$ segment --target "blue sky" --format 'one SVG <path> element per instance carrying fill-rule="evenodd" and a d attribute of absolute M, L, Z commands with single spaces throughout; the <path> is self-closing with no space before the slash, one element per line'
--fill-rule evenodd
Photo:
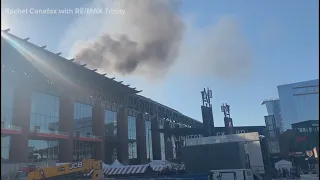
<path fill-rule="evenodd" d="M 145 91 L 141 94 L 177 110 L 186 115 L 201 121 L 201 113 L 200 109 L 201 101 L 200 91 L 205 87 L 210 87 L 213 91 L 213 111 L 216 125 L 223 126 L 223 115 L 220 111 L 220 103 L 228 103 L 231 107 L 231 113 L 235 125 L 264 125 L 265 108 L 260 105 L 263 99 L 278 97 L 277 90 L 278 85 L 318 78 L 319 68 L 318 52 L 319 44 L 318 9 L 319 1 L 315 0 L 302 1 L 298 0 L 270 0 L 266 1 L 244 0 L 234 0 L 230 1 L 220 0 L 184 0 L 181 4 L 181 16 L 188 24 L 184 39 L 189 48 L 197 52 L 196 48 L 202 47 L 192 43 L 201 38 L 212 29 L 218 30 L 219 20 L 231 17 L 237 24 L 237 31 L 245 41 L 249 49 L 251 59 L 250 66 L 245 69 L 245 78 L 231 77 L 239 75 L 232 72 L 243 68 L 244 64 L 237 62 L 237 58 L 230 62 L 230 69 L 226 68 L 224 71 L 232 76 L 228 78 L 214 74 L 206 74 L 180 73 L 179 67 L 183 67 L 190 63 L 195 63 L 198 55 L 182 49 L 177 61 L 165 78 L 158 81 L 145 80 L 137 75 L 123 77 L 116 75 L 117 79 L 134 85 Z M 10 27 L 12 33 L 22 37 L 31 37 L 30 41 L 39 45 L 47 45 L 49 50 L 56 52 L 62 51 L 64 56 L 69 56 L 71 46 L 62 46 L 70 29 L 70 25 L 81 18 L 75 14 L 45 15 L 14 15 L 5 13 L 2 8 L 5 24 L 0 28 Z M 33 8 L 37 9 L 44 8 L 58 9 L 83 7 L 93 2 L 88 0 L 30 0 L 26 1 L 20 0 L 4 0 L 4 7 L 11 8 Z M 93 30 L 100 24 L 88 24 L 88 26 L 80 26 L 79 31 L 87 31 L 88 37 L 81 37 L 83 41 L 94 36 Z M 220 31 L 215 31 L 216 38 L 225 35 Z M 215 38 L 207 41 L 214 44 Z M 113 24 L 108 23 L 109 28 L 113 28 Z M 199 58 L 211 58 L 206 56 L 199 56 Z M 235 26 L 222 26 L 226 28 Z M 233 67 L 232 63 L 238 64 Z M 71 41 L 67 43 L 75 43 Z"/>

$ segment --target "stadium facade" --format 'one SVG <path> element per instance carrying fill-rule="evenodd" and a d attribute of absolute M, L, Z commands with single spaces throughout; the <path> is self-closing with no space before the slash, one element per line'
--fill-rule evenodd
<path fill-rule="evenodd" d="M 41 47 L 28 42 L 29 38 L 22 39 L 11 34 L 6 30 L 1 32 L 1 129 L 1 151 L 2 161 L 15 162 L 29 162 L 51 160 L 62 162 L 68 162 L 86 158 L 102 159 L 105 163 L 110 163 L 117 159 L 124 164 L 143 164 L 153 159 L 175 159 L 174 151 L 172 143 L 165 140 L 166 136 L 157 129 L 166 128 L 202 128 L 202 123 L 188 117 L 174 110 L 142 96 L 138 95 L 139 91 L 102 74 L 98 74 L 95 69 L 90 69 L 76 62 L 72 59 L 66 59 L 60 56 L 60 53 L 53 53 L 46 50 L 46 46 Z"/>

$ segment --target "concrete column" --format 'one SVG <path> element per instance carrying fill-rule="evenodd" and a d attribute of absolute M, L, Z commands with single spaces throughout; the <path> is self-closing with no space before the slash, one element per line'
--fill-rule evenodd
<path fill-rule="evenodd" d="M 144 115 L 141 113 L 140 112 L 136 118 L 136 127 L 137 145 L 137 157 L 140 162 L 138 163 L 143 164 L 149 163 L 148 162 L 147 155 L 146 138 L 146 129 Z"/>
<path fill-rule="evenodd" d="M 119 151 L 118 149 L 119 145 L 119 144 L 115 138 L 111 137 L 106 137 L 105 140 L 104 147 L 105 145 L 104 153 L 105 151 L 104 161 L 106 164 L 110 164 L 113 163 L 113 159 L 112 159 L 114 151 L 114 150 L 118 151 L 116 152 L 118 155 Z"/>
<path fill-rule="evenodd" d="M 119 143 L 118 144 L 118 159 L 121 163 L 125 165 L 129 164 L 128 144 L 128 116 L 127 109 L 123 108 L 119 108 L 119 110 L 117 116 L 117 138 Z"/>
<path fill-rule="evenodd" d="M 22 86 L 15 88 L 13 103 L 13 117 L 12 124 L 18 126 L 22 128 L 22 135 L 20 136 L 11 136 L 10 147 L 9 156 L 9 160 L 13 162 L 26 162 L 28 159 L 28 138 L 30 127 L 30 122 L 31 104 L 31 100 L 32 90 L 27 87 L 20 87 Z"/>
<path fill-rule="evenodd" d="M 100 102 L 98 102 L 94 105 L 93 110 L 93 123 L 92 121 L 93 134 L 100 137 L 103 140 L 100 142 L 96 142 L 94 146 L 94 158 L 98 160 L 104 160 L 105 150 L 104 152 L 105 147 L 104 142 L 105 144 L 104 128 L 104 105 Z"/>
<path fill-rule="evenodd" d="M 60 120 L 59 124 L 61 126 L 59 127 L 62 132 L 69 133 L 70 137 L 68 140 L 60 140 L 59 149 L 59 161 L 62 162 L 71 162 L 73 159 L 73 133 L 74 113 L 74 102 L 72 97 L 69 93 L 64 93 L 60 98 L 59 114 Z"/>
<path fill-rule="evenodd" d="M 169 122 L 165 121 L 164 126 L 165 131 L 164 135 L 165 143 L 165 154 L 166 160 L 173 160 L 173 147 L 171 139 L 171 133 L 167 133 L 171 131 L 166 130 L 171 128 L 170 127 Z"/>
<path fill-rule="evenodd" d="M 160 136 L 160 132 L 158 131 L 159 127 L 158 118 L 156 117 L 154 117 L 151 122 L 152 145 L 153 155 L 153 159 L 156 160 L 161 160 L 161 151 Z"/>

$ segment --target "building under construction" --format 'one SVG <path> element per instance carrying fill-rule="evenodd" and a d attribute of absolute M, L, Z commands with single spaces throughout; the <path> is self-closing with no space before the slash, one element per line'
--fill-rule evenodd
<path fill-rule="evenodd" d="M 22 39 L 11 34 L 5 29 L 1 34 L 1 117 L 1 160 L 9 162 L 29 162 L 51 160 L 63 162 L 69 162 L 85 158 L 101 159 L 106 163 L 110 163 L 117 159 L 124 164 L 143 164 L 153 159 L 175 159 L 172 142 L 165 141 L 165 135 L 157 130 L 164 128 L 179 128 L 183 127 L 202 128 L 202 123 L 185 116 L 179 112 L 142 96 L 138 95 L 140 91 L 112 78 L 108 77 L 104 74 L 98 74 L 96 69 L 88 69 L 85 64 L 80 64 L 72 59 L 63 58 L 60 53 L 54 53 L 46 50 L 46 46 L 38 46 L 29 42 L 29 38 Z"/>

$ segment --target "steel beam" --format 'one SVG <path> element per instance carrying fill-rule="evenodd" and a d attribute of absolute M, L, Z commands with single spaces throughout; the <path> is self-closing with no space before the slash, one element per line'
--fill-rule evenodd
<path fill-rule="evenodd" d="M 125 98 L 125 106 L 128 108 L 139 112 L 146 113 L 159 119 L 164 119 L 162 120 L 167 121 L 171 124 L 177 124 L 182 126 L 193 127 L 198 127 L 198 128 L 202 127 L 202 123 L 186 116 L 179 112 L 175 110 L 165 106 L 161 104 L 144 97 L 137 95 L 132 95 Z"/>

